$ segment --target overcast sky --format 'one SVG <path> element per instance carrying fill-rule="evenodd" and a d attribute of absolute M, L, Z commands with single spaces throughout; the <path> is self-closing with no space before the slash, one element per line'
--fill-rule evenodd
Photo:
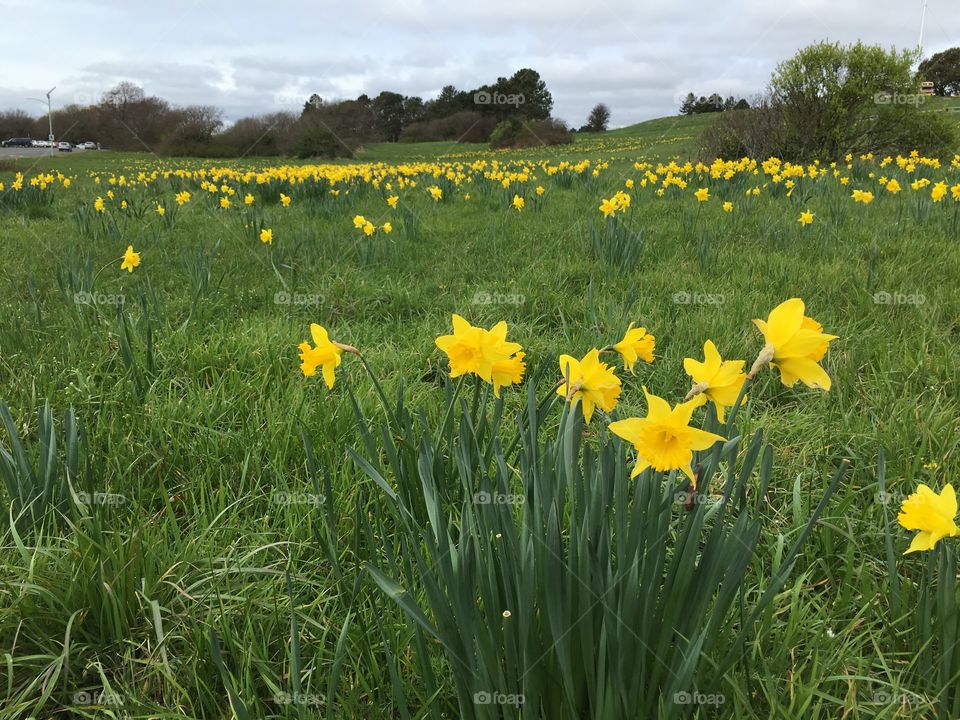
<path fill-rule="evenodd" d="M 917 46 L 923 0 L 690 0 L 684 3 L 661 0 L 490 0 L 476 1 L 368 0 L 313 2 L 286 0 L 167 0 L 149 3 L 125 0 L 0 0 L 0 109 L 21 108 L 39 116 L 45 109 L 25 98 L 40 97 L 55 84 L 54 105 L 92 102 L 120 80 L 130 80 L 176 104 L 214 104 L 223 109 L 226 120 L 283 109 L 298 110 L 313 91 L 330 100 L 391 90 L 428 99 L 447 83 L 467 90 L 525 67 L 538 69 L 554 97 L 554 115 L 578 126 L 592 106 L 601 101 L 611 106 L 613 127 L 676 113 L 679 97 L 692 90 L 700 94 L 751 95 L 764 87 L 775 64 L 808 43 L 824 39 L 912 48 Z M 958 0 L 929 0 L 924 46 L 927 54 L 960 44 Z"/>

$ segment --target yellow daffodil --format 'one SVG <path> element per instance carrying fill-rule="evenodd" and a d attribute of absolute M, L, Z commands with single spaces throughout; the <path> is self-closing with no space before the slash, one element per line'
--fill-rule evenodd
<path fill-rule="evenodd" d="M 600 361 L 598 349 L 593 349 L 580 360 L 568 355 L 561 355 L 559 361 L 563 382 L 556 392 L 570 402 L 580 399 L 585 422 L 589 424 L 596 407 L 608 413 L 614 409 L 621 391 L 621 380 L 616 377 L 614 368 Z"/>
<path fill-rule="evenodd" d="M 260 231 L 259 237 L 260 241 L 265 244 L 271 244 L 273 240 L 273 236 L 272 229 L 264 228 Z"/>
<path fill-rule="evenodd" d="M 289 207 L 292 201 L 291 198 L 283 193 L 280 193 L 280 202 L 283 207 Z"/>
<path fill-rule="evenodd" d="M 512 205 L 516 210 L 521 211 L 524 207 L 525 203 L 524 198 L 518 195 L 514 195 L 514 197 L 512 201 Z"/>
<path fill-rule="evenodd" d="M 121 271 L 126 270 L 132 274 L 133 269 L 139 266 L 141 262 L 139 253 L 135 252 L 132 245 L 129 245 L 125 252 L 121 265 Z"/>
<path fill-rule="evenodd" d="M 643 418 L 629 418 L 611 423 L 609 427 L 614 434 L 631 443 L 637 452 L 637 462 L 630 476 L 634 478 L 649 467 L 661 473 L 676 470 L 683 472 L 695 487 L 697 480 L 692 469 L 693 452 L 707 450 L 717 442 L 725 440 L 722 436 L 695 428 L 690 427 L 690 421 L 694 410 L 705 402 L 704 396 L 700 395 L 686 402 L 681 403 L 672 408 L 665 400 L 652 394 L 644 387 L 648 408 L 647 416 Z"/>
<path fill-rule="evenodd" d="M 390 234 L 393 230 L 391 222 L 387 222 L 383 224 L 382 229 L 385 234 Z"/>
<path fill-rule="evenodd" d="M 920 484 L 916 492 L 903 501 L 898 518 L 900 525 L 906 529 L 919 531 L 904 554 L 920 551 L 932 550 L 938 541 L 947 537 L 960 537 L 960 530 L 955 521 L 958 510 L 958 504 L 955 491 L 951 484 L 946 484 L 939 495 L 925 484 Z"/>
<path fill-rule="evenodd" d="M 728 202 L 724 202 L 722 208 L 724 212 L 730 213 L 732 212 L 734 207 L 732 202 L 726 201 Z"/>
<path fill-rule="evenodd" d="M 318 324 L 314 323 L 309 326 L 314 346 L 313 348 L 308 342 L 301 343 L 298 347 L 300 353 L 301 367 L 304 376 L 310 377 L 315 376 L 317 367 L 322 365 L 322 372 L 324 380 L 328 388 L 332 389 L 335 381 L 335 369 L 340 365 L 342 352 L 349 347 L 330 341 L 327 330 Z"/>
<path fill-rule="evenodd" d="M 812 224 L 814 220 L 814 215 L 811 211 L 807 210 L 802 212 L 798 221 L 802 226 L 806 226 Z"/>
<path fill-rule="evenodd" d="M 622 357 L 625 369 L 633 373 L 635 364 L 639 358 L 649 364 L 654 362 L 655 337 L 647 332 L 645 328 L 641 327 L 634 328 L 631 322 L 622 340 L 612 346 Z"/>
<path fill-rule="evenodd" d="M 231 204 L 229 198 L 224 196 L 219 199 L 219 204 L 222 209 L 228 209 Z"/>
<path fill-rule="evenodd" d="M 498 398 L 501 387 L 521 381 L 524 369 L 522 348 L 520 344 L 507 341 L 506 336 L 508 329 L 506 321 L 501 321 L 488 330 L 480 327 L 473 326 L 461 316 L 454 314 L 452 318 L 453 334 L 436 337 L 435 344 L 447 355 L 450 366 L 450 376 L 455 377 L 472 373 L 494 386 L 494 393 Z"/>
<path fill-rule="evenodd" d="M 103 213 L 105 209 L 104 201 L 102 197 L 97 197 L 94 202 L 94 208 L 96 212 Z"/>
<path fill-rule="evenodd" d="M 244 196 L 244 200 L 243 201 L 246 206 L 249 206 L 255 203 L 255 199 L 253 195 L 248 193 Z"/>
<path fill-rule="evenodd" d="M 712 341 L 707 340 L 704 345 L 704 361 L 700 362 L 692 358 L 684 358 L 684 369 L 691 378 L 694 384 L 686 400 L 702 394 L 715 404 L 718 421 L 725 422 L 725 408 L 734 405 L 745 381 L 746 376 L 743 370 L 746 361 L 724 361 Z"/>
<path fill-rule="evenodd" d="M 398 200 L 398 196 L 389 196 L 387 199 L 387 204 L 392 208 L 396 208 Z"/>
<path fill-rule="evenodd" d="M 709 188 L 699 188 L 694 194 L 698 202 L 704 202 L 709 200 Z"/>
<path fill-rule="evenodd" d="M 771 311 L 766 321 L 755 319 L 754 323 L 764 336 L 766 343 L 748 375 L 752 377 L 768 363 L 779 369 L 781 382 L 790 388 L 799 380 L 809 387 L 830 390 L 831 379 L 819 364 L 827 352 L 829 343 L 838 337 L 823 333 L 822 325 L 804 314 L 805 308 L 802 299 L 794 298 L 782 303 Z"/>
<path fill-rule="evenodd" d="M 165 207 L 162 205 L 158 204 L 155 209 L 155 211 L 158 215 L 162 217 L 165 215 L 166 211 Z"/>
<path fill-rule="evenodd" d="M 353 219 L 353 224 L 356 229 L 361 229 L 368 223 L 364 216 L 360 215 L 356 215 Z"/>
<path fill-rule="evenodd" d="M 491 384 L 493 385 L 495 397 L 499 397 L 500 388 L 514 384 L 519 384 L 522 380 L 525 369 L 525 364 L 523 360 L 525 353 L 521 351 L 516 353 L 514 356 L 504 360 L 499 360 L 493 363 L 491 370 Z"/>

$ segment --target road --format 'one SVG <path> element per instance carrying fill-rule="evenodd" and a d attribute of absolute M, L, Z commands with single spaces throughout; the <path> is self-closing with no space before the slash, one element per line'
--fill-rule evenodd
<path fill-rule="evenodd" d="M 61 153 L 55 149 L 47 148 L 27 148 L 16 147 L 12 148 L 0 148 L 0 159 L 9 158 L 34 158 L 59 155 L 70 156 L 72 153 Z M 92 152 L 88 151 L 78 150 L 74 149 L 74 153 L 79 152 Z"/>

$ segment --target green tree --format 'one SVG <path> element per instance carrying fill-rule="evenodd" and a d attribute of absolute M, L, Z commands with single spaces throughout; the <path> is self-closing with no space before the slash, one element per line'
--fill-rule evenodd
<path fill-rule="evenodd" d="M 960 47 L 955 47 L 936 54 L 920 63 L 919 70 L 920 80 L 934 82 L 934 92 L 939 96 L 960 94 Z"/>
<path fill-rule="evenodd" d="M 383 91 L 372 102 L 373 109 L 376 116 L 378 130 L 385 140 L 392 142 L 398 141 L 404 126 L 404 96 L 398 93 L 389 91 Z"/>

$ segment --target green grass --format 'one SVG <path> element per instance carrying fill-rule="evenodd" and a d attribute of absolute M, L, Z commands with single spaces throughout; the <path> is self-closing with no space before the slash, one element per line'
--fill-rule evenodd
<path fill-rule="evenodd" d="M 79 232 L 73 213 L 107 191 L 86 177 L 154 165 L 149 156 L 90 153 L 36 164 L 76 178 L 50 205 L 0 211 L 5 280 L 0 288 L 0 393 L 31 453 L 39 448 L 36 414 L 48 399 L 57 422 L 70 407 L 85 430 L 92 465 L 74 490 L 110 493 L 120 499 L 68 513 L 69 524 L 0 530 L 0 644 L 5 656 L 0 718 L 45 717 L 60 711 L 101 718 L 93 693 L 118 717 L 230 717 L 230 691 L 257 717 L 454 717 L 454 689 L 438 648 L 417 646 L 415 627 L 363 572 L 363 562 L 388 563 L 391 551 L 362 530 L 372 517 L 388 524 L 381 491 L 346 457 L 346 448 L 362 449 L 348 392 L 370 418 L 383 412 L 356 358 L 345 356 L 333 392 L 299 372 L 296 347 L 319 321 L 335 339 L 359 347 L 391 398 L 403 382 L 409 403 L 434 418 L 441 409 L 447 363 L 432 341 L 448 331 L 454 311 L 485 327 L 504 318 L 528 354 L 530 378 L 541 365 L 552 379 L 558 353 L 578 354 L 619 339 L 629 322 L 643 324 L 657 339 L 657 362 L 625 376 L 619 416 L 645 414 L 642 385 L 665 398 L 681 399 L 690 386 L 681 365 L 712 338 L 724 356 L 752 361 L 762 343 L 750 321 L 795 295 L 836 340 L 825 363 L 834 383 L 829 394 L 781 387 L 772 371 L 761 375 L 741 420 L 746 435 L 761 427 L 776 450 L 758 549 L 746 575 L 749 599 L 765 587 L 843 458 L 852 467 L 814 531 L 787 585 L 759 620 L 737 667 L 711 680 L 725 699 L 722 715 L 749 718 L 919 717 L 936 693 L 917 662 L 919 588 L 927 558 L 900 558 L 909 534 L 892 526 L 893 576 L 888 565 L 886 524 L 918 481 L 940 487 L 960 471 L 956 202 L 932 204 L 897 171 L 905 192 L 887 195 L 866 174 L 891 172 L 858 163 L 850 187 L 872 187 L 878 199 L 863 207 L 829 176 L 789 197 L 773 185 L 751 200 L 743 190 L 764 179 L 743 175 L 728 183 L 692 176 L 686 193 L 660 198 L 640 186 L 634 160 L 687 153 L 706 118 L 668 118 L 590 138 L 580 136 L 572 147 L 505 154 L 445 146 L 370 146 L 362 161 L 409 162 L 610 158 L 609 168 L 563 184 L 540 170 L 526 185 L 483 190 L 480 175 L 435 203 L 426 195 L 430 175 L 398 193 L 420 228 L 408 237 L 380 191 L 358 182 L 334 200 L 311 200 L 294 187 L 292 207 L 283 210 L 254 189 L 275 243 L 263 247 L 234 214 L 222 213 L 198 187 L 170 230 L 150 211 L 121 231 L 96 237 Z M 629 221 L 645 235 L 636 263 L 616 270 L 592 255 L 591 228 L 600 228 L 599 201 L 622 188 L 627 177 L 637 180 Z M 394 233 L 365 239 L 350 222 L 355 214 L 396 224 Z M 129 242 L 143 255 L 135 273 L 119 272 L 119 259 Z M 958 183 L 958 171 L 945 165 L 916 175 Z M 417 668 L 423 652 L 437 675 L 435 693 Z M 95 293 L 102 303 L 90 308 L 73 302 L 76 288 Z M 886 495 L 878 495 L 877 456 L 886 452 Z M 521 186 L 529 206 L 518 214 L 506 202 Z M 317 477 L 311 474 L 300 432 L 317 452 Z M 698 207 L 689 191 L 710 184 L 712 200 Z M 507 412 L 522 407 L 524 391 L 507 389 Z M 876 303 L 880 291 L 924 302 Z M 803 230 L 796 219 L 809 206 L 818 220 Z M 296 691 L 305 703 L 278 703 L 274 695 Z M 214 165 L 163 159 L 159 167 Z M 546 187 L 540 211 L 533 203 L 535 184 Z M 171 204 L 174 187 L 160 183 L 163 197 Z M 510 303 L 475 303 L 490 296 Z"/>

